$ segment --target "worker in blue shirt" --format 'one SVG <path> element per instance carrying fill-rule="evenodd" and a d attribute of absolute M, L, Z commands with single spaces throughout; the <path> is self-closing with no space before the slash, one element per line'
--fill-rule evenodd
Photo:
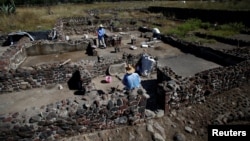
<path fill-rule="evenodd" d="M 125 89 L 130 91 L 136 88 L 139 88 L 141 84 L 140 85 L 141 81 L 140 76 L 139 77 L 138 73 L 135 73 L 135 69 L 132 67 L 133 66 L 129 64 L 126 68 L 126 73 L 123 78 L 122 83 L 125 85 Z"/>
<path fill-rule="evenodd" d="M 101 24 L 98 29 L 97 31 L 98 37 L 99 48 L 102 48 L 100 47 L 105 48 L 106 48 L 105 39 L 104 40 L 105 30 L 102 24 Z"/>

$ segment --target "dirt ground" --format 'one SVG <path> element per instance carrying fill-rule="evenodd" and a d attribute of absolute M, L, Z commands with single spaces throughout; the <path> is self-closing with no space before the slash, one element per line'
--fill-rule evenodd
<path fill-rule="evenodd" d="M 177 111 L 172 111 L 170 115 L 159 118 L 147 120 L 144 123 L 133 126 L 127 126 L 110 130 L 98 131 L 73 137 L 65 138 L 61 140 L 66 141 L 85 140 L 88 141 L 152 141 L 155 133 L 159 131 L 166 141 L 178 140 L 179 141 L 207 141 L 207 125 L 212 123 L 212 121 L 222 114 L 217 110 L 212 109 L 218 109 L 222 110 L 225 105 L 225 102 L 231 102 L 227 105 L 232 105 L 232 102 L 238 102 L 236 98 L 241 100 L 243 99 L 250 100 L 250 84 L 245 85 L 225 92 L 213 97 L 208 97 L 206 102 L 201 104 L 194 104 Z M 0 95 L 0 115 L 3 114 L 21 111 L 31 108 L 41 107 L 41 106 L 59 101 L 63 99 L 82 96 L 80 95 L 74 95 L 75 91 L 69 90 L 66 83 L 62 84 L 56 84 L 40 88 L 5 94 Z M 159 56 L 162 65 L 167 65 L 173 68 L 178 73 L 183 76 L 188 76 L 200 71 L 207 69 L 218 67 L 219 65 L 203 60 L 198 60 L 195 67 L 191 65 L 193 61 L 197 60 L 197 58 L 183 53 L 179 50 L 166 44 L 160 43 L 153 48 L 141 48 L 139 42 L 136 46 L 138 47 L 137 50 L 133 50 L 129 49 L 130 45 L 128 40 L 124 40 L 122 50 L 120 53 L 114 53 L 114 48 L 112 47 L 105 49 L 98 49 L 98 52 L 105 56 L 115 56 L 119 57 L 123 52 L 130 53 L 141 53 L 145 51 L 154 56 Z M 25 67 L 34 65 L 38 65 L 49 61 L 51 62 L 55 62 L 71 58 L 72 61 L 78 61 L 82 59 L 97 59 L 97 56 L 87 56 L 85 52 L 75 52 L 45 56 L 28 57 L 21 67 Z M 114 77 L 112 83 L 100 83 L 104 80 L 104 76 L 100 76 L 92 80 L 97 89 L 108 91 L 112 86 L 122 85 L 119 79 Z M 249 124 L 249 122 L 242 120 L 238 120 L 233 124 Z M 153 132 L 149 130 L 149 125 L 153 125 L 157 127 Z M 187 126 L 192 128 L 193 131 L 189 133 L 185 129 Z M 156 78 L 153 74 L 151 78 L 144 78 L 155 80 Z M 57 89 L 59 85 L 63 86 L 62 90 Z M 216 100 L 218 99 L 223 99 L 220 101 Z M 188 58 L 190 62 L 187 62 Z"/>

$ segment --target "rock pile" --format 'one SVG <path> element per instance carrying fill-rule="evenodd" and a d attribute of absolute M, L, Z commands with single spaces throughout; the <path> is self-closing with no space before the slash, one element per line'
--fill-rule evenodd
<path fill-rule="evenodd" d="M 21 139 L 42 140 L 56 140 L 62 137 L 76 135 L 82 133 L 92 132 L 96 130 L 110 129 L 118 126 L 125 125 L 134 125 L 143 122 L 146 117 L 150 118 L 155 117 L 150 114 L 145 114 L 147 99 L 145 91 L 135 92 L 128 95 L 118 91 L 114 91 L 111 93 L 99 94 L 95 87 L 93 83 L 88 85 L 87 93 L 80 97 L 76 97 L 71 99 L 67 99 L 46 105 L 39 108 L 26 109 L 26 111 L 22 112 L 10 113 L 0 116 L 0 138 L 3 140 L 17 140 Z"/>

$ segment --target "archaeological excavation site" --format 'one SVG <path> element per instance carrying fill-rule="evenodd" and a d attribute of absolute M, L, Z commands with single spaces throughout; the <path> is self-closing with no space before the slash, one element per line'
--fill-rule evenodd
<path fill-rule="evenodd" d="M 233 12 L 227 11 L 190 9 L 158 7 L 150 7 L 139 9 L 125 9 L 90 10 L 88 16 L 80 17 L 67 17 L 58 19 L 53 29 L 45 31 L 14 32 L 1 37 L 0 58 L 0 141 L 45 141 L 60 140 L 65 141 L 69 140 L 130 141 L 166 141 L 171 140 L 176 141 L 207 140 L 207 133 L 206 129 L 208 125 L 242 124 L 249 125 L 250 117 L 250 95 L 249 91 L 250 67 L 250 36 L 249 30 L 241 34 L 224 38 L 207 34 L 203 32 L 190 33 L 187 36 L 213 40 L 213 43 L 203 43 L 195 41 L 187 41 L 172 35 L 167 35 L 160 33 L 158 37 L 153 36 L 152 29 L 168 23 L 156 23 L 163 18 L 167 18 L 174 23 L 179 23 L 195 17 L 210 23 L 225 23 L 239 21 L 243 22 L 246 26 L 250 26 L 248 19 L 249 11 L 237 11 Z M 142 89 L 134 93 L 124 93 L 122 81 L 126 65 L 131 63 L 134 67 L 139 63 L 143 62 L 141 58 L 146 55 L 151 57 L 154 61 L 150 66 L 150 70 L 140 77 Z M 106 31 L 105 39 L 107 48 L 99 48 L 97 38 L 96 30 L 101 23 Z M 141 17 L 122 18 L 118 13 L 124 11 L 129 12 L 143 13 Z M 224 18 L 228 13 L 232 14 L 230 18 Z M 108 82 L 106 78 L 112 79 Z M 102 15 L 104 13 L 109 16 Z"/>

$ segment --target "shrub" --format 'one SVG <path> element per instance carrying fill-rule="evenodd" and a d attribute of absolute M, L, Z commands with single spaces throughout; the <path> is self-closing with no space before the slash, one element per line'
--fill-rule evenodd
<path fill-rule="evenodd" d="M 16 9 L 15 5 L 13 0 L 11 0 L 11 2 L 7 4 L 3 4 L 0 8 L 2 14 L 9 15 L 15 13 Z"/>

